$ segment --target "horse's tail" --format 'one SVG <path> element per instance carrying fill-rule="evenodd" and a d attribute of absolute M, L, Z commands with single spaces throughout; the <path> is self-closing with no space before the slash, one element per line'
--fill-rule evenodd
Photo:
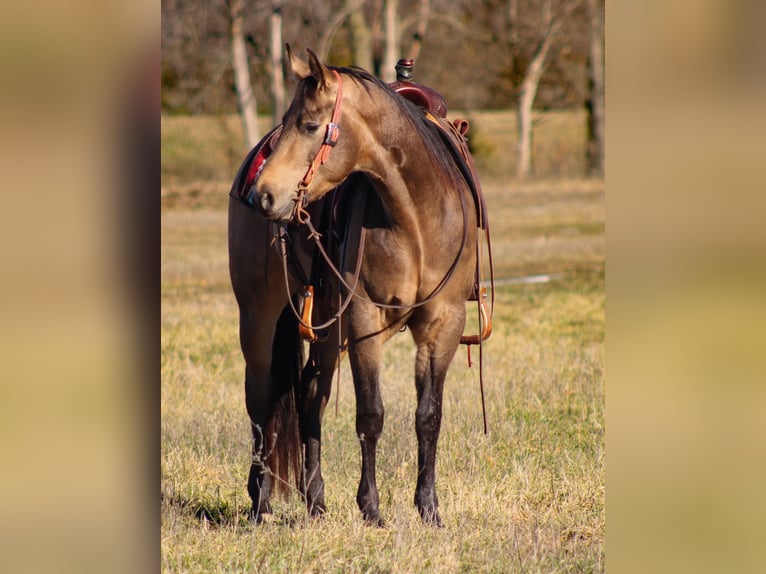
<path fill-rule="evenodd" d="M 302 454 L 297 406 L 298 390 L 304 359 L 303 344 L 299 337 L 297 320 L 288 304 L 278 319 L 272 350 L 271 372 L 274 383 L 274 407 L 265 441 L 266 463 L 273 475 L 276 490 L 282 494 L 286 494 L 291 486 L 290 475 L 294 478 L 293 484 L 299 487 L 302 464 Z"/>

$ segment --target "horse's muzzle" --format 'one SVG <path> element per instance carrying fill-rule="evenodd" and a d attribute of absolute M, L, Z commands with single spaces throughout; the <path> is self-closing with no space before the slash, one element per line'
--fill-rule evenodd
<path fill-rule="evenodd" d="M 264 186 L 257 190 L 254 184 L 252 194 L 254 201 L 254 205 L 261 215 L 271 220 L 280 221 L 288 220 L 292 213 L 292 202 L 282 206 L 275 206 L 275 196 Z"/>
<path fill-rule="evenodd" d="M 254 190 L 253 194 L 255 200 L 255 204 L 258 209 L 263 215 L 267 216 L 271 213 L 274 203 L 274 198 L 272 194 L 267 190 Z"/>

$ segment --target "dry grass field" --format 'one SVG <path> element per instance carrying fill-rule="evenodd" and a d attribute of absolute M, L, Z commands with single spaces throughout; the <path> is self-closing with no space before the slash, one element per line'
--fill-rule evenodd
<path fill-rule="evenodd" d="M 236 137 L 221 137 L 217 155 L 202 153 L 192 140 L 203 132 L 238 133 L 227 121 L 179 119 L 163 120 L 161 492 L 163 572 L 598 572 L 604 569 L 605 513 L 604 486 L 604 182 L 547 179 L 526 184 L 508 183 L 506 160 L 497 158 L 506 143 L 485 124 L 476 129 L 488 175 L 482 181 L 486 188 L 498 277 L 494 332 L 486 346 L 485 382 L 489 436 L 483 434 L 477 367 L 468 369 L 465 350 L 460 348 L 447 379 L 436 475 L 444 529 L 423 527 L 412 502 L 416 475 L 414 348 L 408 333 L 398 335 L 387 346 L 382 381 L 386 418 L 377 461 L 382 513 L 389 525 L 382 529 L 364 527 L 355 500 L 360 468 L 359 444 L 354 431 L 353 387 L 347 361 L 324 420 L 323 466 L 329 514 L 318 522 L 308 519 L 298 495 L 274 501 L 277 522 L 254 527 L 246 521 L 249 430 L 244 404 L 243 365 L 237 340 L 237 310 L 227 277 L 226 210 L 228 185 L 241 155 Z M 578 160 L 548 155 L 540 163 L 560 166 L 566 176 Z M 547 282 L 524 283 L 517 278 L 545 274 L 552 276 Z M 199 163 L 194 175 L 184 170 L 204 155 L 215 161 Z M 535 140 L 553 150 L 567 148 L 543 139 Z M 542 126 L 564 121 L 558 116 L 542 120 Z"/>

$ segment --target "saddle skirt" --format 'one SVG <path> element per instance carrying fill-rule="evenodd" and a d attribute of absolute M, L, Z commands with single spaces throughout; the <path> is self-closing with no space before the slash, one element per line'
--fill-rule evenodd
<path fill-rule="evenodd" d="M 278 141 L 282 131 L 282 125 L 279 124 L 263 137 L 253 148 L 247 155 L 240 167 L 236 175 L 229 194 L 233 198 L 238 200 L 251 209 L 255 209 L 254 200 L 254 184 Z"/>

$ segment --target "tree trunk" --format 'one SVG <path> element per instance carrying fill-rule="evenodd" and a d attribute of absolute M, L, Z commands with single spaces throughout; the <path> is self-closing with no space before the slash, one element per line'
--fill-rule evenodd
<path fill-rule="evenodd" d="M 508 39 L 508 46 L 510 57 L 510 67 L 509 65 L 511 83 L 514 93 L 518 93 L 523 77 L 521 52 L 520 31 L 521 26 L 519 18 L 518 0 L 509 0 L 508 11 L 508 24 L 509 28 Z"/>
<path fill-rule="evenodd" d="M 558 10 L 554 15 L 551 9 L 551 2 L 543 3 L 544 29 L 542 37 L 527 68 L 520 88 L 517 111 L 518 129 L 518 154 L 517 175 L 518 179 L 526 179 L 531 175 L 532 167 L 532 109 L 549 51 L 565 20 L 583 0 L 573 0 L 560 5 Z"/>
<path fill-rule="evenodd" d="M 393 82 L 396 78 L 395 66 L 399 58 L 399 46 L 397 28 L 398 0 L 386 0 L 385 5 L 384 25 L 385 27 L 385 46 L 381 72 L 381 79 L 386 82 Z"/>
<path fill-rule="evenodd" d="M 517 176 L 521 179 L 527 178 L 531 175 L 532 157 L 532 110 L 538 87 L 544 68 L 544 63 L 553 41 L 553 34 L 549 33 L 544 37 L 528 67 L 520 88 L 517 112 L 518 128 L 518 153 Z"/>
<path fill-rule="evenodd" d="M 281 122 L 282 117 L 285 111 L 285 92 L 284 77 L 282 55 L 283 51 L 282 30 L 282 23 L 281 3 L 274 3 L 272 12 L 270 16 L 270 43 L 271 85 L 273 109 L 273 124 L 275 125 Z"/>
<path fill-rule="evenodd" d="M 589 176 L 596 177 L 603 177 L 605 172 L 605 100 L 603 46 L 603 22 L 600 5 L 600 0 L 588 0 L 587 4 L 590 27 L 590 42 L 588 58 L 589 84 L 589 94 L 586 106 L 588 117 L 588 127 L 586 151 L 586 171 Z"/>
<path fill-rule="evenodd" d="M 328 57 L 333 39 L 338 30 L 349 16 L 355 13 L 358 13 L 361 7 L 364 3 L 364 0 L 347 0 L 342 9 L 336 12 L 333 18 L 325 24 L 324 30 L 319 39 L 318 48 L 316 52 L 321 61 L 325 61 Z"/>
<path fill-rule="evenodd" d="M 385 41 L 383 28 L 384 12 L 384 0 L 372 0 L 372 6 L 370 28 L 372 39 L 373 61 L 373 67 L 370 71 L 377 77 L 382 77 L 381 74 Z"/>
<path fill-rule="evenodd" d="M 407 57 L 414 59 L 418 59 L 419 55 L 427 28 L 430 14 L 430 0 L 419 0 L 419 9 L 417 23 L 415 31 L 413 35 L 413 40 Z"/>
<path fill-rule="evenodd" d="M 256 100 L 251 84 L 244 35 L 244 20 L 243 16 L 244 4 L 243 0 L 230 0 L 232 64 L 237 95 L 238 107 L 242 121 L 245 143 L 248 150 L 256 145 L 259 139 L 259 133 L 257 123 L 257 115 Z"/>
<path fill-rule="evenodd" d="M 368 71 L 373 71 L 373 65 L 372 33 L 365 20 L 364 14 L 361 8 L 353 11 L 350 15 L 350 25 L 354 63 L 358 66 Z"/>

